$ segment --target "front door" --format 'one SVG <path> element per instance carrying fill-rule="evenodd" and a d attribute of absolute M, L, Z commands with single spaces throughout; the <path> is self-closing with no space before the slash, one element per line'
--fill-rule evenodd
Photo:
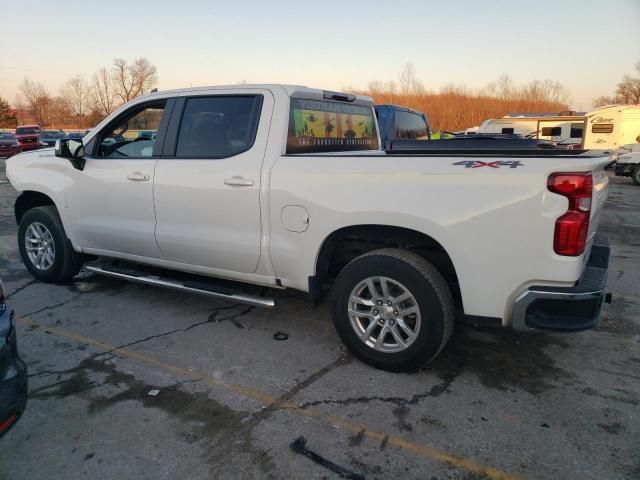
<path fill-rule="evenodd" d="M 154 172 L 159 148 L 156 143 L 161 144 L 158 130 L 165 111 L 166 99 L 134 106 L 105 127 L 94 140 L 96 146 L 85 155 L 86 163 L 82 171 L 73 169 L 67 200 L 75 242 L 86 251 L 103 254 L 114 253 L 151 258 L 163 258 L 154 237 L 156 222 L 153 201 L 153 188 Z"/>
<path fill-rule="evenodd" d="M 260 208 L 260 172 L 267 142 L 268 124 L 273 108 L 273 98 L 270 92 L 259 90 L 249 93 L 245 89 L 213 95 L 188 97 L 177 100 L 167 135 L 163 157 L 157 161 L 154 194 L 157 219 L 156 236 L 159 246 L 167 260 L 187 265 L 234 272 L 250 273 L 256 270 L 260 256 L 261 225 Z"/>

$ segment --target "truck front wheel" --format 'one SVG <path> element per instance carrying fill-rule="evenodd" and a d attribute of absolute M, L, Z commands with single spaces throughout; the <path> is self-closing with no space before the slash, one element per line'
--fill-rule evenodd
<path fill-rule="evenodd" d="M 431 361 L 445 346 L 452 333 L 454 320 L 454 303 L 450 288 L 438 270 L 425 259 L 414 253 L 397 249 L 382 249 L 367 253 L 353 260 L 338 275 L 332 294 L 332 314 L 335 327 L 341 339 L 353 354 L 361 360 L 377 368 L 392 371 L 407 371 L 414 370 Z"/>
<path fill-rule="evenodd" d="M 29 272 L 37 279 L 49 283 L 67 281 L 79 272 L 83 264 L 83 255 L 74 251 L 70 242 L 65 233 L 59 214 L 54 206 L 42 206 L 30 209 L 22 217 L 19 224 L 18 235 L 19 250 L 24 264 Z"/>
<path fill-rule="evenodd" d="M 640 165 L 636 165 L 632 170 L 631 173 L 631 177 L 635 185 L 640 185 Z"/>

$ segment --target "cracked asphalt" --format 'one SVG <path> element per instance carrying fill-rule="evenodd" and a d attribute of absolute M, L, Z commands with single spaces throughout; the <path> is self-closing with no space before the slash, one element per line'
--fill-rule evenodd
<path fill-rule="evenodd" d="M 263 310 L 114 280 L 83 272 L 69 284 L 54 286 L 34 281 L 24 269 L 18 255 L 12 205 L 16 194 L 4 180 L 4 162 L 0 159 L 0 273 L 18 318 L 19 349 L 30 369 L 30 397 L 26 414 L 12 431 L 0 441 L 0 479 L 134 479 L 341 478 L 330 468 L 341 467 L 343 478 L 401 479 L 640 479 L 640 189 L 626 179 L 612 177 L 612 188 L 599 230 L 609 235 L 614 249 L 608 282 L 615 302 L 606 308 L 601 325 L 594 331 L 568 335 L 530 335 L 458 326 L 449 345 L 432 365 L 415 374 L 394 374 L 375 370 L 350 357 L 334 334 L 327 305 L 311 309 L 302 293 L 280 293 L 275 310 Z M 289 448 L 302 435 L 316 461 Z M 275 332 L 288 333 L 288 340 L 275 341 Z"/>

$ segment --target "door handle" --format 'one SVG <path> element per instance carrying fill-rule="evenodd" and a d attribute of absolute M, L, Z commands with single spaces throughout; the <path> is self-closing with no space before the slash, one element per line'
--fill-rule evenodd
<path fill-rule="evenodd" d="M 246 179 L 240 176 L 232 176 L 231 178 L 227 178 L 223 181 L 226 185 L 235 186 L 252 186 L 254 185 L 254 181 L 250 179 Z"/>
<path fill-rule="evenodd" d="M 128 174 L 127 175 L 127 179 L 133 181 L 140 182 L 144 181 L 148 181 L 150 177 L 140 172 L 132 172 Z"/>

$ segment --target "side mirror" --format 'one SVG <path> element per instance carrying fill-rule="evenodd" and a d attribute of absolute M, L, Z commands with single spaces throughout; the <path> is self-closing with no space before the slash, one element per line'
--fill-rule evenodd
<path fill-rule="evenodd" d="M 55 156 L 64 158 L 70 161 L 74 168 L 79 170 L 83 170 L 86 162 L 84 155 L 84 147 L 82 143 L 71 139 L 57 139 L 55 146 Z"/>

